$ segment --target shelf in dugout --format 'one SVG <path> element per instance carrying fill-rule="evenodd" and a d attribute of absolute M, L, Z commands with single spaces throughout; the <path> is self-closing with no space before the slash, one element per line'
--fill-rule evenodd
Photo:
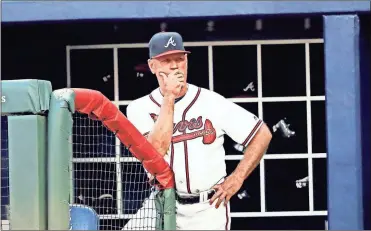
<path fill-rule="evenodd" d="M 326 118 L 325 120 L 326 110 L 325 101 L 313 101 L 311 102 L 312 122 L 312 152 L 315 153 L 321 153 L 326 151 Z"/>
<path fill-rule="evenodd" d="M 305 44 L 273 44 L 271 45 L 262 45 L 261 49 L 262 75 L 262 91 L 263 97 L 295 96 L 306 96 L 306 79 Z"/>
<path fill-rule="evenodd" d="M 71 87 L 76 88 L 86 88 L 95 90 L 99 91 L 106 96 L 109 100 L 114 100 L 114 72 L 113 53 L 113 49 L 84 49 L 80 50 L 70 50 L 70 75 Z"/>
<path fill-rule="evenodd" d="M 313 186 L 314 206 L 314 210 L 318 211 L 319 210 L 328 210 L 327 201 L 328 203 L 327 196 L 327 159 L 323 158 L 319 159 L 315 158 L 313 160 Z"/>
<path fill-rule="evenodd" d="M 307 118 L 306 101 L 302 102 L 263 102 L 263 119 L 270 129 L 271 129 L 273 136 L 272 140 L 268 149 L 267 154 L 274 153 L 278 154 L 281 153 L 287 154 L 292 153 L 308 153 L 307 132 Z M 273 127 L 277 125 L 281 120 L 284 120 L 286 125 L 289 125 L 288 129 L 296 133 L 289 137 L 281 129 L 277 129 L 275 132 Z"/>
<path fill-rule="evenodd" d="M 213 73 L 214 91 L 222 95 L 227 98 L 238 97 L 258 97 L 258 81 L 257 53 L 257 45 L 240 45 L 238 46 L 213 46 Z"/>
<path fill-rule="evenodd" d="M 156 76 L 152 74 L 147 62 L 149 55 L 147 48 L 119 48 L 117 52 L 118 56 L 118 73 L 119 85 L 118 83 L 119 100 L 133 100 L 141 97 L 147 94 L 151 93 L 152 90 L 157 87 L 158 84 Z"/>
<path fill-rule="evenodd" d="M 208 48 L 207 46 L 203 46 L 201 47 L 186 47 L 186 51 L 187 50 L 191 52 L 188 56 L 188 82 L 200 87 L 204 88 L 209 89 L 209 68 L 208 63 L 209 61 L 208 56 L 209 58 Z"/>
<path fill-rule="evenodd" d="M 231 213 L 238 212 L 261 212 L 261 200 L 260 177 L 260 167 L 258 166 L 251 174 L 248 178 L 243 184 L 240 190 L 236 194 L 235 196 L 231 198 Z M 227 162 L 227 166 L 226 170 L 228 175 L 236 168 L 239 162 L 238 160 L 231 160 Z"/>
<path fill-rule="evenodd" d="M 314 44 L 310 44 L 309 46 L 310 64 L 310 80 L 311 96 L 320 96 L 325 95 L 325 63 L 324 48 L 324 44 L 322 43 L 318 43 Z"/>
<path fill-rule="evenodd" d="M 309 211 L 309 197 L 308 166 L 308 159 L 291 159 L 289 160 L 265 160 L 265 186 L 266 210 L 267 212 L 290 211 Z M 298 180 L 302 182 L 302 184 L 298 184 Z"/>

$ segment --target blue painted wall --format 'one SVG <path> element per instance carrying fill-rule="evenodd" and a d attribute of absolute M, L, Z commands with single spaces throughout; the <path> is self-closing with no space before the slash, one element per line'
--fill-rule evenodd
<path fill-rule="evenodd" d="M 338 230 L 353 229 L 362 230 L 366 226 L 364 219 L 370 220 L 367 214 L 367 197 L 369 200 L 369 148 L 369 132 L 365 126 L 369 126 L 369 99 L 364 99 L 369 93 L 369 74 L 365 65 L 369 65 L 369 51 L 364 50 L 370 45 L 366 40 L 365 32 L 362 27 L 358 15 L 340 15 L 338 16 L 325 16 L 325 49 L 326 71 L 326 93 L 328 168 L 328 197 L 329 225 L 330 229 Z"/>
<path fill-rule="evenodd" d="M 362 153 L 363 173 L 363 194 L 364 202 L 363 200 L 364 210 L 364 229 L 369 230 L 371 229 L 371 147 L 370 149 L 371 143 L 371 98 L 371 82 L 370 71 L 371 65 L 370 54 L 371 48 L 370 44 L 371 40 L 370 17 L 361 18 L 360 39 L 360 66 L 361 88 L 361 101 L 362 109 L 361 107 L 362 123 L 362 145 L 363 149 Z"/>
<path fill-rule="evenodd" d="M 343 12 L 370 12 L 370 3 L 367 1 L 268 1 L 142 1 L 138 2 L 134 1 L 127 1 L 123 2 L 117 1 L 74 1 L 44 2 L 40 1 L 28 2 L 2 1 L 2 20 L 7 22 L 49 20 L 95 19 L 133 19 L 156 18 L 183 17 L 235 16 L 238 15 L 267 15 L 290 14 L 336 13 Z"/>

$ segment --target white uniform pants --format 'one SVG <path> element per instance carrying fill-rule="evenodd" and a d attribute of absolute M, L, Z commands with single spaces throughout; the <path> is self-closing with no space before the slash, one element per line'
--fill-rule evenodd
<path fill-rule="evenodd" d="M 221 204 L 217 210 L 215 207 L 216 202 L 212 205 L 209 204 L 209 201 L 202 202 L 193 204 L 182 204 L 176 203 L 177 209 L 176 221 L 177 225 L 177 230 L 230 230 L 231 222 L 230 209 L 230 205 L 224 206 L 224 203 Z"/>

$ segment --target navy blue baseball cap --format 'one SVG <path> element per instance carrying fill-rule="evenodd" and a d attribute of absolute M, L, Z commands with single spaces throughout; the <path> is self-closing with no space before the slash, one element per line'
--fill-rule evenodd
<path fill-rule="evenodd" d="M 191 52 L 185 50 L 182 37 L 179 33 L 175 32 L 159 32 L 152 36 L 152 37 L 149 43 L 149 57 L 152 58 L 157 58 L 165 55 L 179 53 L 189 53 Z"/>

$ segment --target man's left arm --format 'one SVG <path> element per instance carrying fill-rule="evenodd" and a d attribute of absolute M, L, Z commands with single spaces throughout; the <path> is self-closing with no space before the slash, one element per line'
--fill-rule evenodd
<path fill-rule="evenodd" d="M 229 113 L 224 114 L 226 118 L 222 118 L 222 121 L 226 121 L 223 128 L 226 134 L 232 138 L 236 142 L 246 147 L 244 151 L 244 156 L 234 171 L 226 178 L 224 182 L 213 187 L 216 191 L 216 192 L 209 202 L 212 204 L 216 201 L 215 207 L 218 208 L 223 201 L 226 205 L 231 197 L 237 193 L 241 187 L 243 183 L 258 165 L 267 149 L 271 140 L 272 135 L 267 125 L 253 114 L 247 111 L 243 108 L 229 101 L 225 101 L 223 109 Z"/>
<path fill-rule="evenodd" d="M 218 200 L 215 206 L 217 209 L 223 201 L 225 205 L 228 203 L 232 196 L 236 194 L 240 189 L 243 183 L 248 177 L 251 173 L 258 165 L 264 154 L 268 148 L 272 135 L 268 127 L 264 123 L 257 132 L 245 150 L 243 158 L 238 165 L 234 171 L 228 176 L 224 182 L 213 187 L 216 191 L 216 192 L 210 201 L 212 205 L 217 198 Z"/>
<path fill-rule="evenodd" d="M 264 154 L 268 148 L 270 142 L 272 137 L 272 135 L 268 127 L 263 123 L 262 125 L 250 142 L 244 152 L 244 156 L 238 165 L 235 170 L 231 175 L 235 175 L 235 177 L 244 181 L 258 165 Z"/>

